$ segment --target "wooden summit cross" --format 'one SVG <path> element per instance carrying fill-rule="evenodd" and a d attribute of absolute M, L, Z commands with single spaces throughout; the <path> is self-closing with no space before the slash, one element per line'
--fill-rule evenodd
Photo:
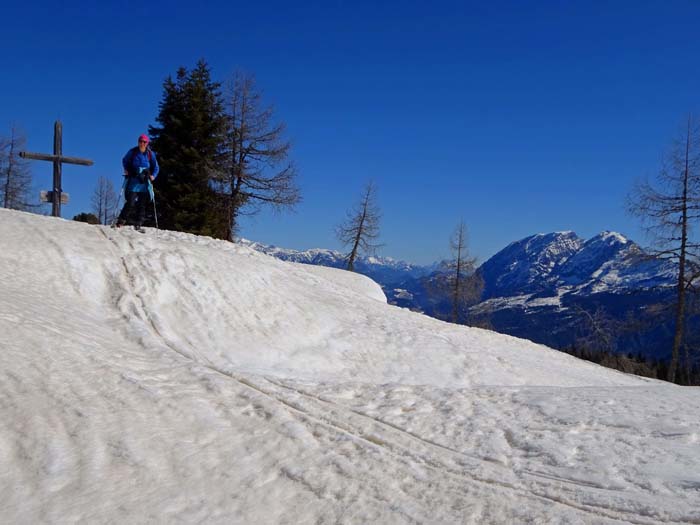
<path fill-rule="evenodd" d="M 62 156 L 62 122 L 56 121 L 54 127 L 54 155 L 25 152 L 19 152 L 20 157 L 28 159 L 49 161 L 53 162 L 53 190 L 51 193 L 52 211 L 52 215 L 56 217 L 60 217 L 61 213 L 62 181 L 62 163 L 75 164 L 89 166 L 93 165 L 93 160 Z"/>

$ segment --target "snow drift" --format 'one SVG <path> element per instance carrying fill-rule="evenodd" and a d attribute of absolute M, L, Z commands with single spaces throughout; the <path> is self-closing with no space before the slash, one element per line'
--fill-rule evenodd
<path fill-rule="evenodd" d="M 616 522 L 655 523 L 660 521 L 700 523 L 700 392 L 629 376 L 589 364 L 532 343 L 486 331 L 455 326 L 388 305 L 379 287 L 367 278 L 338 270 L 283 262 L 243 246 L 175 232 L 119 230 L 0 210 L 0 417 L 0 522 L 144 522 L 351 523 Z"/>

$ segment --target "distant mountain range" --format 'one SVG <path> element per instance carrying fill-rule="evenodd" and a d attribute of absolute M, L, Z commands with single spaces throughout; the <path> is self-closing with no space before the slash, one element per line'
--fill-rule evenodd
<path fill-rule="evenodd" d="M 672 328 L 649 313 L 651 305 L 668 302 L 673 292 L 675 269 L 669 262 L 649 256 L 640 246 L 618 233 L 605 231 L 585 241 L 572 231 L 534 235 L 512 243 L 482 264 L 477 271 L 484 278 L 484 291 L 480 302 L 471 308 L 470 314 L 486 319 L 495 330 L 559 348 L 574 345 L 584 333 L 586 313 L 601 312 L 618 327 L 618 351 L 638 353 L 652 357 L 665 358 Z M 372 278 L 382 286 L 390 303 L 437 317 L 436 300 L 428 291 L 430 280 L 441 273 L 443 266 L 438 263 L 428 266 L 416 265 L 386 257 L 360 257 L 355 266 L 357 271 Z M 319 249 L 297 251 L 243 241 L 252 248 L 284 260 L 342 268 L 346 265 L 345 255 L 335 251 Z M 631 322 L 635 323 L 635 329 L 628 329 Z"/>
<path fill-rule="evenodd" d="M 418 279 L 428 275 L 436 269 L 438 265 L 422 266 L 413 264 L 387 257 L 368 257 L 360 256 L 355 262 L 355 268 L 357 272 L 370 277 L 382 286 L 386 290 L 409 279 Z M 312 249 L 301 251 L 282 248 L 271 245 L 267 245 L 243 239 L 240 242 L 256 250 L 286 261 L 340 268 L 347 268 L 347 255 L 340 252 L 326 249 Z"/>

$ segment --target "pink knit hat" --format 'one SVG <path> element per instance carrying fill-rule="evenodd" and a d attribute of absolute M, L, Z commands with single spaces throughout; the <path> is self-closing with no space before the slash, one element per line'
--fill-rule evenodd
<path fill-rule="evenodd" d="M 138 139 L 139 141 L 143 141 L 147 143 L 149 143 L 150 140 L 148 136 L 144 134 L 141 134 Z"/>

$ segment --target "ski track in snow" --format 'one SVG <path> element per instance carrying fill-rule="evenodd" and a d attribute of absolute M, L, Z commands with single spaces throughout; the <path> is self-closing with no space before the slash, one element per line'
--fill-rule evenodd
<path fill-rule="evenodd" d="M 383 304 L 381 291 L 370 280 L 344 272 L 280 262 L 242 247 L 178 233 L 149 231 L 144 235 L 0 210 L 0 334 L 0 414 L 6 423 L 0 431 L 0 521 L 11 523 L 87 522 L 334 523 L 700 523 L 700 392 L 619 374 L 524 341 L 481 330 L 456 327 Z"/>

